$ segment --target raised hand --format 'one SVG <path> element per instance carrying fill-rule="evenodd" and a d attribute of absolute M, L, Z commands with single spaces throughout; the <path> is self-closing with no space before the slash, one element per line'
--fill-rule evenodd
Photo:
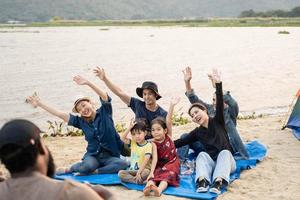
<path fill-rule="evenodd" d="M 103 68 L 97 67 L 93 70 L 93 71 L 97 77 L 98 77 L 102 80 L 104 80 L 106 76 L 105 77 L 105 72 Z"/>
<path fill-rule="evenodd" d="M 221 81 L 221 74 L 217 69 L 213 69 L 212 76 L 212 80 L 216 83 L 220 83 Z"/>
<path fill-rule="evenodd" d="M 30 104 L 35 108 L 39 106 L 40 99 L 35 91 L 34 94 L 30 96 L 27 97 L 25 101 L 25 102 Z"/>
<path fill-rule="evenodd" d="M 208 74 L 208 78 L 209 78 L 212 84 L 213 88 L 216 88 L 215 82 L 213 78 L 213 75 L 212 74 Z"/>
<path fill-rule="evenodd" d="M 190 67 L 187 67 L 183 70 L 182 71 L 184 75 L 184 80 L 185 82 L 189 82 L 192 78 L 192 71 Z"/>
<path fill-rule="evenodd" d="M 88 84 L 88 80 L 87 80 L 81 76 L 79 75 L 75 75 L 77 76 L 73 77 L 73 81 L 77 83 L 79 85 L 84 85 Z"/>
<path fill-rule="evenodd" d="M 129 130 L 131 130 L 137 122 L 133 119 L 135 118 L 132 118 L 130 121 L 130 123 L 128 129 Z"/>
<path fill-rule="evenodd" d="M 171 98 L 170 104 L 175 106 L 175 105 L 179 103 L 180 99 L 180 97 L 172 97 L 172 100 Z"/>

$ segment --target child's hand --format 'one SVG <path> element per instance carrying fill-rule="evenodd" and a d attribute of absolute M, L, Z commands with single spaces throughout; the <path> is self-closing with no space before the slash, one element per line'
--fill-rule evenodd
<path fill-rule="evenodd" d="M 73 77 L 73 81 L 74 81 L 79 85 L 86 85 L 88 82 L 86 79 L 79 75 L 75 75 L 77 76 Z"/>
<path fill-rule="evenodd" d="M 40 99 L 35 91 L 34 94 L 30 96 L 28 96 L 25 101 L 25 102 L 31 104 L 34 108 L 38 107 L 40 100 Z"/>
<path fill-rule="evenodd" d="M 212 80 L 216 83 L 220 83 L 221 81 L 221 77 L 220 79 L 221 74 L 217 69 L 213 69 L 212 78 Z"/>
<path fill-rule="evenodd" d="M 190 67 L 187 67 L 183 70 L 182 71 L 184 75 L 184 80 L 185 82 L 189 82 L 192 78 L 192 72 Z"/>
<path fill-rule="evenodd" d="M 135 182 L 138 184 L 142 184 L 143 182 L 141 175 L 138 171 L 136 175 L 134 178 Z"/>
<path fill-rule="evenodd" d="M 152 178 L 154 178 L 154 175 L 152 171 L 147 178 L 147 182 Z"/>
<path fill-rule="evenodd" d="M 105 80 L 103 79 L 107 76 L 105 76 L 105 72 L 103 68 L 96 67 L 93 71 L 94 71 L 95 75 L 101 79 L 101 80 Z"/>
<path fill-rule="evenodd" d="M 131 130 L 137 122 L 136 122 L 134 118 L 132 118 L 129 125 L 128 130 Z"/>
<path fill-rule="evenodd" d="M 179 103 L 180 99 L 180 97 L 172 97 L 170 104 L 174 106 Z"/>

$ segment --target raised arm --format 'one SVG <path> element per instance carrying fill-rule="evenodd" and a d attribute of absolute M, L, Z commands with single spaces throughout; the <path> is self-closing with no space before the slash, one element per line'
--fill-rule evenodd
<path fill-rule="evenodd" d="M 231 96 L 229 91 L 225 92 L 222 93 L 224 94 L 223 97 L 224 103 L 228 105 L 229 106 L 229 110 L 231 117 L 231 118 L 235 118 L 237 117 L 239 112 L 239 108 L 237 103 L 235 99 Z M 216 83 L 214 79 L 213 80 L 213 76 L 212 74 L 208 74 L 208 78 L 209 78 L 212 84 L 213 88 L 216 88 Z"/>
<path fill-rule="evenodd" d="M 222 92 L 224 93 L 223 97 L 224 103 L 228 105 L 229 111 L 232 119 L 233 118 L 237 118 L 239 111 L 239 107 L 237 102 L 231 95 L 229 91 L 225 91 L 227 92 Z"/>
<path fill-rule="evenodd" d="M 190 67 L 187 67 L 182 71 L 184 75 L 184 78 L 186 89 L 185 95 L 187 96 L 191 104 L 196 103 L 200 103 L 204 105 L 207 109 L 212 105 L 207 103 L 202 100 L 195 94 L 194 89 L 192 89 L 191 83 L 192 75 L 192 71 Z"/>
<path fill-rule="evenodd" d="M 191 92 L 192 90 L 191 82 L 192 76 L 192 71 L 190 67 L 187 67 L 183 70 L 182 71 L 184 76 L 184 80 L 186 89 L 186 92 Z"/>
<path fill-rule="evenodd" d="M 130 132 L 130 131 L 132 128 L 136 123 L 134 120 L 135 119 L 131 119 L 130 123 L 128 127 L 124 132 L 120 133 L 120 138 L 125 144 L 129 144 L 130 142 L 130 141 L 127 137 Z"/>
<path fill-rule="evenodd" d="M 173 114 L 175 105 L 178 104 L 179 100 L 180 102 L 180 98 L 178 97 L 173 97 L 171 100 L 169 109 L 166 119 L 167 130 L 168 129 L 167 133 L 170 137 L 171 139 L 172 137 L 172 123 L 173 125 L 172 118 Z"/>
<path fill-rule="evenodd" d="M 78 75 L 73 78 L 73 80 L 79 85 L 86 85 L 90 87 L 91 89 L 95 91 L 98 96 L 99 94 L 99 96 L 102 100 L 107 101 L 108 99 L 108 95 L 98 87 L 91 82 L 79 75 Z"/>
<path fill-rule="evenodd" d="M 27 103 L 31 104 L 34 108 L 39 107 L 40 107 L 51 114 L 58 117 L 66 122 L 68 122 L 70 117 L 69 114 L 52 107 L 48 105 L 44 102 L 38 97 L 37 93 L 34 93 L 33 95 L 26 98 L 26 103 Z"/>
<path fill-rule="evenodd" d="M 213 74 L 208 74 L 208 77 L 211 82 L 213 88 L 216 88 L 216 83 L 213 77 Z"/>
<path fill-rule="evenodd" d="M 100 80 L 102 80 L 111 91 L 116 95 L 127 105 L 129 105 L 131 97 L 127 94 L 120 88 L 108 79 L 103 68 L 96 67 L 94 70 L 94 74 L 95 72 L 96 76 L 98 76 Z"/>
<path fill-rule="evenodd" d="M 223 97 L 222 84 L 220 76 L 220 74 L 215 68 L 213 71 L 212 78 L 213 80 L 216 84 L 216 102 L 217 100 L 216 109 L 216 113 L 215 117 L 219 122 L 225 126 L 224 117 L 224 106 Z"/>

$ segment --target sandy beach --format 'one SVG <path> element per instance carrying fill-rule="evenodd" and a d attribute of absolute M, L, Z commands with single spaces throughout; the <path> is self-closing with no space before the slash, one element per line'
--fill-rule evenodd
<path fill-rule="evenodd" d="M 240 179 L 234 181 L 228 188 L 226 193 L 217 198 L 226 200 L 249 199 L 269 200 L 274 199 L 300 199 L 300 144 L 289 129 L 281 130 L 287 108 L 299 87 L 300 57 L 300 28 L 285 28 L 292 33 L 284 36 L 278 34 L 279 28 L 176 28 L 112 28 L 104 32 L 96 28 L 34 28 L 25 30 L 38 30 L 40 33 L 20 33 L 2 34 L 0 40 L 1 60 L 0 83 L 6 86 L 1 88 L 0 106 L 3 110 L 0 119 L 0 126 L 12 118 L 26 118 L 36 123 L 43 129 L 47 130 L 47 120 L 59 120 L 51 116 L 41 109 L 35 109 L 24 103 L 25 97 L 37 91 L 42 98 L 58 108 L 67 112 L 71 110 L 74 98 L 79 94 L 84 94 L 96 99 L 95 94 L 84 87 L 79 87 L 72 82 L 72 77 L 77 74 L 82 74 L 108 91 L 104 84 L 94 77 L 92 70 L 93 66 L 102 65 L 107 66 L 106 71 L 116 83 L 120 85 L 129 94 L 135 96 L 135 88 L 145 80 L 154 80 L 159 86 L 159 90 L 163 97 L 158 103 L 164 108 L 168 108 L 170 97 L 175 94 L 179 94 L 182 99 L 178 108 L 185 112 L 189 104 L 184 94 L 185 90 L 181 70 L 187 66 L 191 66 L 194 73 L 192 82 L 196 92 L 209 102 L 213 91 L 206 74 L 215 66 L 221 70 L 224 83 L 224 90 L 228 89 L 240 105 L 240 114 L 268 114 L 260 118 L 244 120 L 238 120 L 238 131 L 245 142 L 257 140 L 266 145 L 268 152 L 266 158 L 253 169 L 242 172 Z M 53 154 L 57 167 L 68 166 L 80 160 L 85 151 L 86 143 L 83 137 L 49 137 L 44 139 Z M 114 119 L 116 123 L 129 121 L 133 113 L 114 95 L 110 93 L 113 99 Z M 142 192 L 128 190 L 120 186 L 107 186 L 119 199 L 153 199 L 154 197 L 145 198 Z M 174 127 L 175 139 L 182 133 L 190 131 L 196 126 L 192 123 L 182 126 Z M 184 199 L 176 197 L 164 195 L 159 199 Z"/>
<path fill-rule="evenodd" d="M 228 187 L 228 191 L 217 198 L 221 200 L 252 199 L 268 200 L 267 199 L 279 200 L 284 199 L 292 199 L 296 200 L 300 199 L 300 193 L 299 189 L 300 185 L 300 154 L 299 156 L 300 148 L 299 141 L 294 137 L 290 129 L 280 130 L 284 116 L 268 116 L 261 118 L 242 120 L 238 120 L 238 129 L 245 142 L 257 140 L 266 145 L 268 152 L 266 158 L 253 169 L 241 172 L 241 178 L 236 180 Z M 62 137 L 58 138 L 46 138 L 45 141 L 52 151 L 57 166 L 67 166 L 79 160 L 84 152 L 86 144 L 83 137 Z M 116 195 L 117 199 L 140 199 L 155 199 L 155 197 L 144 197 L 142 192 L 129 190 L 121 186 L 106 186 Z M 183 132 L 190 130 L 196 126 L 192 123 L 186 125 L 175 127 L 175 139 Z M 161 199 L 168 199 L 173 200 L 182 198 L 166 195 L 162 195 Z"/>
<path fill-rule="evenodd" d="M 296 200 L 300 199 L 300 193 L 299 189 L 300 185 L 300 146 L 299 142 L 293 135 L 291 130 L 286 129 L 282 132 L 281 127 L 284 116 L 269 116 L 267 117 L 238 121 L 238 129 L 242 137 L 245 142 L 253 140 L 257 140 L 266 145 L 268 152 L 266 158 L 261 162 L 254 169 L 243 171 L 240 179 L 236 180 L 228 187 L 228 191 L 217 198 L 221 200 L 254 199 L 271 199 L 275 200 L 288 199 L 292 199 Z M 46 141 L 53 153 L 57 166 L 66 166 L 79 160 L 84 152 L 86 145 L 83 138 L 79 137 L 67 137 L 65 138 L 47 138 Z M 121 186 L 108 186 L 107 188 L 114 192 L 118 199 L 141 199 L 156 198 L 154 197 L 144 197 L 142 192 L 129 190 Z M 179 137 L 180 133 L 190 130 L 196 126 L 192 123 L 183 126 L 175 127 L 175 138 Z M 178 197 L 163 195 L 160 199 L 185 199 Z"/>

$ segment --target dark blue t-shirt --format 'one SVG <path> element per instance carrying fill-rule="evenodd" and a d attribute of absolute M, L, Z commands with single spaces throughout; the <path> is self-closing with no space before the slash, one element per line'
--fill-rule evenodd
<path fill-rule="evenodd" d="M 135 114 L 135 118 L 145 119 L 147 124 L 147 130 L 151 131 L 150 130 L 150 125 L 152 120 L 158 117 L 162 117 L 162 118 L 166 119 L 167 113 L 164 109 L 159 106 L 158 107 L 154 112 L 147 109 L 145 105 L 145 102 L 133 97 L 131 97 L 129 106 Z"/>
<path fill-rule="evenodd" d="M 108 101 L 103 101 L 100 97 L 101 107 L 96 111 L 96 115 L 94 121 L 88 122 L 81 117 L 70 114 L 70 118 L 68 124 L 77 128 L 82 129 L 86 140 L 88 144 L 84 157 L 87 156 L 96 155 L 100 152 L 110 152 L 111 156 L 120 157 L 120 152 L 123 146 L 123 142 L 120 139 L 119 134 L 115 131 L 114 123 L 112 117 L 112 110 L 111 99 L 112 98 L 108 97 Z"/>

